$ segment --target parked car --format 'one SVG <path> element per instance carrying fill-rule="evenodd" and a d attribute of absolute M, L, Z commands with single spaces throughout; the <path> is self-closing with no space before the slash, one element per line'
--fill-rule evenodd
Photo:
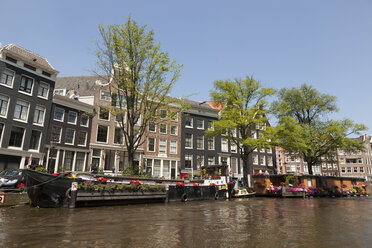
<path fill-rule="evenodd" d="M 17 188 L 18 184 L 22 184 L 24 180 L 22 173 L 23 172 L 19 169 L 7 169 L 0 172 L 0 188 Z"/>

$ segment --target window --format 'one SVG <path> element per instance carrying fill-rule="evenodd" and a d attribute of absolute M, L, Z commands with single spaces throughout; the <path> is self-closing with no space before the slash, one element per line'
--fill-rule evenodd
<path fill-rule="evenodd" d="M 141 116 L 138 114 L 134 114 L 133 121 L 135 125 L 140 125 L 141 123 Z"/>
<path fill-rule="evenodd" d="M 98 125 L 97 136 L 97 142 L 102 142 L 107 143 L 108 127 L 109 126 L 106 126 Z"/>
<path fill-rule="evenodd" d="M 224 152 L 228 152 L 228 140 L 224 138 L 222 138 L 221 141 L 221 151 Z"/>
<path fill-rule="evenodd" d="M 79 131 L 78 145 L 82 146 L 86 146 L 87 134 L 87 132 L 85 131 Z"/>
<path fill-rule="evenodd" d="M 152 123 L 149 124 L 149 132 L 156 132 L 156 124 L 152 122 Z"/>
<path fill-rule="evenodd" d="M 148 138 L 148 151 L 151 152 L 155 152 L 155 138 Z"/>
<path fill-rule="evenodd" d="M 257 137 L 257 132 L 255 130 L 251 130 L 251 138 L 252 138 L 256 139 Z"/>
<path fill-rule="evenodd" d="M 101 90 L 100 94 L 100 98 L 101 100 L 105 100 L 110 101 L 111 99 L 110 92 L 108 91 Z"/>
<path fill-rule="evenodd" d="M 93 149 L 92 154 L 92 168 L 94 167 L 98 167 L 97 168 L 100 166 L 101 150 L 101 149 Z"/>
<path fill-rule="evenodd" d="M 173 135 L 178 135 L 178 127 L 173 125 L 172 124 L 170 132 L 172 136 Z"/>
<path fill-rule="evenodd" d="M 0 116 L 5 117 L 7 116 L 8 107 L 9 103 L 9 97 L 2 95 L 0 95 Z"/>
<path fill-rule="evenodd" d="M 196 119 L 196 123 L 197 129 L 204 129 L 204 121 L 199 119 Z"/>
<path fill-rule="evenodd" d="M 117 93 L 113 93 L 111 96 L 111 106 L 112 106 L 122 109 L 126 107 L 125 100 L 125 96 L 120 94 L 119 96 Z"/>
<path fill-rule="evenodd" d="M 197 135 L 196 139 L 197 145 L 197 149 L 204 149 L 204 136 L 201 135 Z"/>
<path fill-rule="evenodd" d="M 28 64 L 24 63 L 24 67 L 31 70 L 36 71 L 36 68 Z"/>
<path fill-rule="evenodd" d="M 177 121 L 178 119 L 178 112 L 172 112 L 170 118 L 172 121 Z"/>
<path fill-rule="evenodd" d="M 61 127 L 53 126 L 52 130 L 52 134 L 51 135 L 52 141 L 59 142 L 60 142 L 61 133 L 62 129 Z"/>
<path fill-rule="evenodd" d="M 109 120 L 109 110 L 103 107 L 100 107 L 99 110 L 99 119 L 104 120 Z"/>
<path fill-rule="evenodd" d="M 48 98 L 49 86 L 48 84 L 44 83 L 40 83 L 38 91 L 38 96 L 44 98 Z"/>
<path fill-rule="evenodd" d="M 256 165 L 258 164 L 258 155 L 257 154 L 253 154 L 253 164 L 257 164 Z"/>
<path fill-rule="evenodd" d="M 193 119 L 191 117 L 187 116 L 186 118 L 185 116 L 185 127 L 189 127 L 192 128 L 193 126 Z"/>
<path fill-rule="evenodd" d="M 5 85 L 11 87 L 12 87 L 13 83 L 14 76 L 14 72 L 10 70 L 6 69 L 5 68 L 2 74 L 0 79 L 0 83 L 1 85 Z"/>
<path fill-rule="evenodd" d="M 69 111 L 68 114 L 68 118 L 67 122 L 71 124 L 76 124 L 77 120 L 77 113 L 72 111 Z"/>
<path fill-rule="evenodd" d="M 214 137 L 208 137 L 208 150 L 214 150 L 215 149 L 214 146 Z"/>
<path fill-rule="evenodd" d="M 197 169 L 200 170 L 203 165 L 204 167 L 204 156 L 202 155 L 197 155 L 196 160 Z"/>
<path fill-rule="evenodd" d="M 192 167 L 192 154 L 185 154 L 185 168 L 187 169 L 191 169 Z"/>
<path fill-rule="evenodd" d="M 267 159 L 267 165 L 269 166 L 273 166 L 273 157 L 272 156 L 268 156 Z"/>
<path fill-rule="evenodd" d="M 75 171 L 82 171 L 84 170 L 85 154 L 84 152 L 77 152 L 76 154 L 76 158 Z"/>
<path fill-rule="evenodd" d="M 51 77 L 51 74 L 45 71 L 42 71 L 42 74 L 48 77 Z"/>
<path fill-rule="evenodd" d="M 341 172 L 344 173 L 346 172 L 345 168 L 346 169 L 345 167 L 341 167 Z"/>
<path fill-rule="evenodd" d="M 261 166 L 265 166 L 266 164 L 265 162 L 266 158 L 265 160 L 266 157 L 261 155 L 260 158 L 260 164 Z"/>
<path fill-rule="evenodd" d="M 34 150 L 39 150 L 40 140 L 41 136 L 41 132 L 36 130 L 32 130 L 31 135 L 29 149 Z"/>
<path fill-rule="evenodd" d="M 55 95 L 58 95 L 65 96 L 67 91 L 66 89 L 55 89 L 54 92 Z"/>
<path fill-rule="evenodd" d="M 27 78 L 29 77 L 22 76 L 21 79 L 20 88 L 19 86 L 19 91 L 24 92 L 30 94 L 31 94 L 33 85 L 33 79 L 31 78 Z"/>
<path fill-rule="evenodd" d="M 358 167 L 353 167 L 353 172 L 356 173 L 358 172 Z"/>
<path fill-rule="evenodd" d="M 11 132 L 9 142 L 9 147 L 16 147 L 21 148 L 22 146 L 24 133 L 25 129 L 20 127 L 14 126 L 13 125 Z"/>
<path fill-rule="evenodd" d="M 214 165 L 215 163 L 215 157 L 213 156 L 208 156 L 208 165 Z"/>
<path fill-rule="evenodd" d="M 173 140 L 170 140 L 170 154 L 177 154 L 177 141 Z"/>
<path fill-rule="evenodd" d="M 66 129 L 65 140 L 65 144 L 73 144 L 74 142 L 75 130 L 71 129 L 67 128 L 69 129 Z"/>
<path fill-rule="evenodd" d="M 166 152 L 167 146 L 166 142 L 167 143 L 165 139 L 159 139 L 159 154 L 165 154 Z"/>
<path fill-rule="evenodd" d="M 34 114 L 33 123 L 36 124 L 43 125 L 44 119 L 45 109 L 46 108 L 41 106 L 37 106 L 36 105 Z"/>
<path fill-rule="evenodd" d="M 351 167 L 347 167 L 347 172 L 350 173 L 351 173 Z"/>
<path fill-rule="evenodd" d="M 89 117 L 87 115 L 83 114 L 82 116 L 81 114 L 80 125 L 83 126 L 88 127 L 89 123 Z"/>
<path fill-rule="evenodd" d="M 114 142 L 114 144 L 123 144 L 124 139 L 124 135 L 123 130 L 122 128 L 115 127 Z"/>
<path fill-rule="evenodd" d="M 364 173 L 364 167 L 360 167 L 359 170 L 360 173 Z"/>
<path fill-rule="evenodd" d="M 19 100 L 17 100 L 14 113 L 14 119 L 22 120 L 23 121 L 27 121 L 29 105 L 29 103 Z"/>
<path fill-rule="evenodd" d="M 213 125 L 213 121 L 208 121 L 208 122 L 207 126 L 208 124 L 207 129 L 210 130 L 214 130 Z"/>
<path fill-rule="evenodd" d="M 233 153 L 237 153 L 237 145 L 236 144 L 232 142 L 230 148 L 231 152 Z"/>
<path fill-rule="evenodd" d="M 160 112 L 160 118 L 165 119 L 167 116 L 167 110 L 161 109 Z"/>
<path fill-rule="evenodd" d="M 65 151 L 64 158 L 64 164 L 63 162 L 64 168 L 65 170 L 70 171 L 72 170 L 73 161 L 74 153 L 73 151 Z"/>
<path fill-rule="evenodd" d="M 192 134 L 186 133 L 185 136 L 185 148 L 192 148 Z"/>
<path fill-rule="evenodd" d="M 231 160 L 231 167 L 232 173 L 238 173 L 238 169 L 237 158 L 232 157 Z"/>
<path fill-rule="evenodd" d="M 64 117 L 64 110 L 59 108 L 56 108 L 54 112 L 54 120 L 61 121 L 63 121 Z"/>
<path fill-rule="evenodd" d="M 167 125 L 165 124 L 160 124 L 160 133 L 165 134 L 167 133 Z"/>

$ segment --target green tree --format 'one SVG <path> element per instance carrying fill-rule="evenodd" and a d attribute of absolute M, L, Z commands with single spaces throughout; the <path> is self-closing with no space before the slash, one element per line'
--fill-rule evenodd
<path fill-rule="evenodd" d="M 99 26 L 100 39 L 97 43 L 97 50 L 96 54 L 98 71 L 96 73 L 105 78 L 109 84 L 112 100 L 112 106 L 109 110 L 118 118 L 124 138 L 124 144 L 128 153 L 128 159 L 130 168 L 134 169 L 134 154 L 144 141 L 143 137 L 149 124 L 155 121 L 160 115 L 160 109 L 168 108 L 173 99 L 168 96 L 173 86 L 180 75 L 180 65 L 170 59 L 167 53 L 161 51 L 159 43 L 154 40 L 154 30 L 146 30 L 146 25 L 142 26 L 138 25 L 130 16 L 126 23 L 121 25 L 117 25 Z"/>
<path fill-rule="evenodd" d="M 288 152 L 301 157 L 307 162 L 309 174 L 313 175 L 313 166 L 320 164 L 322 156 L 328 156 L 341 148 L 351 152 L 355 152 L 363 149 L 363 144 L 356 139 L 347 137 L 351 135 L 360 135 L 361 131 L 366 130 L 365 126 L 361 124 L 355 124 L 350 120 L 346 119 L 339 121 L 328 119 L 328 116 L 338 110 L 335 102 L 336 98 L 327 94 L 322 94 L 311 86 L 304 84 L 298 88 L 287 88 L 281 89 L 278 93 L 278 99 L 272 103 L 272 110 L 279 120 L 275 133 L 277 144 L 282 147 Z"/>
<path fill-rule="evenodd" d="M 214 136 L 222 135 L 222 138 L 226 138 L 231 144 L 235 144 L 239 149 L 243 163 L 243 167 L 244 185 L 247 186 L 248 180 L 248 176 L 253 173 L 253 167 L 249 162 L 249 155 L 256 149 L 267 148 L 271 147 L 272 129 L 268 124 L 268 120 L 267 116 L 268 112 L 266 108 L 267 104 L 266 98 L 275 93 L 275 90 L 268 88 L 262 88 L 260 84 L 256 80 L 248 76 L 244 79 L 226 80 L 219 80 L 214 82 L 215 90 L 210 93 L 213 100 L 219 103 L 222 108 L 219 120 L 213 122 L 213 129 L 206 131 L 207 135 Z"/>

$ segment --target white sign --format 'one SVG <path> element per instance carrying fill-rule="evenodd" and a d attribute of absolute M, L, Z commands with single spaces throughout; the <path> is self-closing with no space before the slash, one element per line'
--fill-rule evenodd
<path fill-rule="evenodd" d="M 5 194 L 0 194 L 0 204 L 3 204 L 5 201 Z"/>
<path fill-rule="evenodd" d="M 73 182 L 71 187 L 71 191 L 77 191 L 78 185 L 78 183 L 77 182 Z"/>

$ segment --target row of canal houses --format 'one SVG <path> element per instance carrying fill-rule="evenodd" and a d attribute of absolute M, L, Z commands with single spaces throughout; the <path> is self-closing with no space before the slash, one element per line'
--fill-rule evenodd
<path fill-rule="evenodd" d="M 77 171 L 88 172 L 95 168 L 109 174 L 120 174 L 128 167 L 127 154 L 121 130 L 117 121 L 118 116 L 114 116 L 108 109 L 113 104 L 108 82 L 98 76 L 57 77 L 59 72 L 52 67 L 47 59 L 14 44 L 0 47 L 0 171 L 9 168 L 24 168 L 32 164 L 43 165 L 49 172 L 66 171 Z M 204 132 L 212 126 L 212 122 L 218 119 L 220 110 L 211 102 L 202 102 L 185 99 L 190 108 L 183 110 L 173 106 L 172 110 L 177 114 L 167 115 L 166 110 L 160 109 L 159 120 L 147 126 L 142 146 L 136 151 L 135 160 L 138 166 L 154 177 L 165 178 L 176 178 L 189 173 L 196 175 L 200 173 L 202 167 L 210 165 L 227 165 L 233 178 L 242 179 L 242 161 L 237 147 L 231 144 L 223 137 L 207 137 Z M 275 149 L 261 149 L 252 153 L 250 160 L 254 172 L 267 172 L 273 175 L 276 171 Z M 141 126 L 141 117 L 137 123 Z M 253 131 L 257 137 L 258 130 Z"/>

